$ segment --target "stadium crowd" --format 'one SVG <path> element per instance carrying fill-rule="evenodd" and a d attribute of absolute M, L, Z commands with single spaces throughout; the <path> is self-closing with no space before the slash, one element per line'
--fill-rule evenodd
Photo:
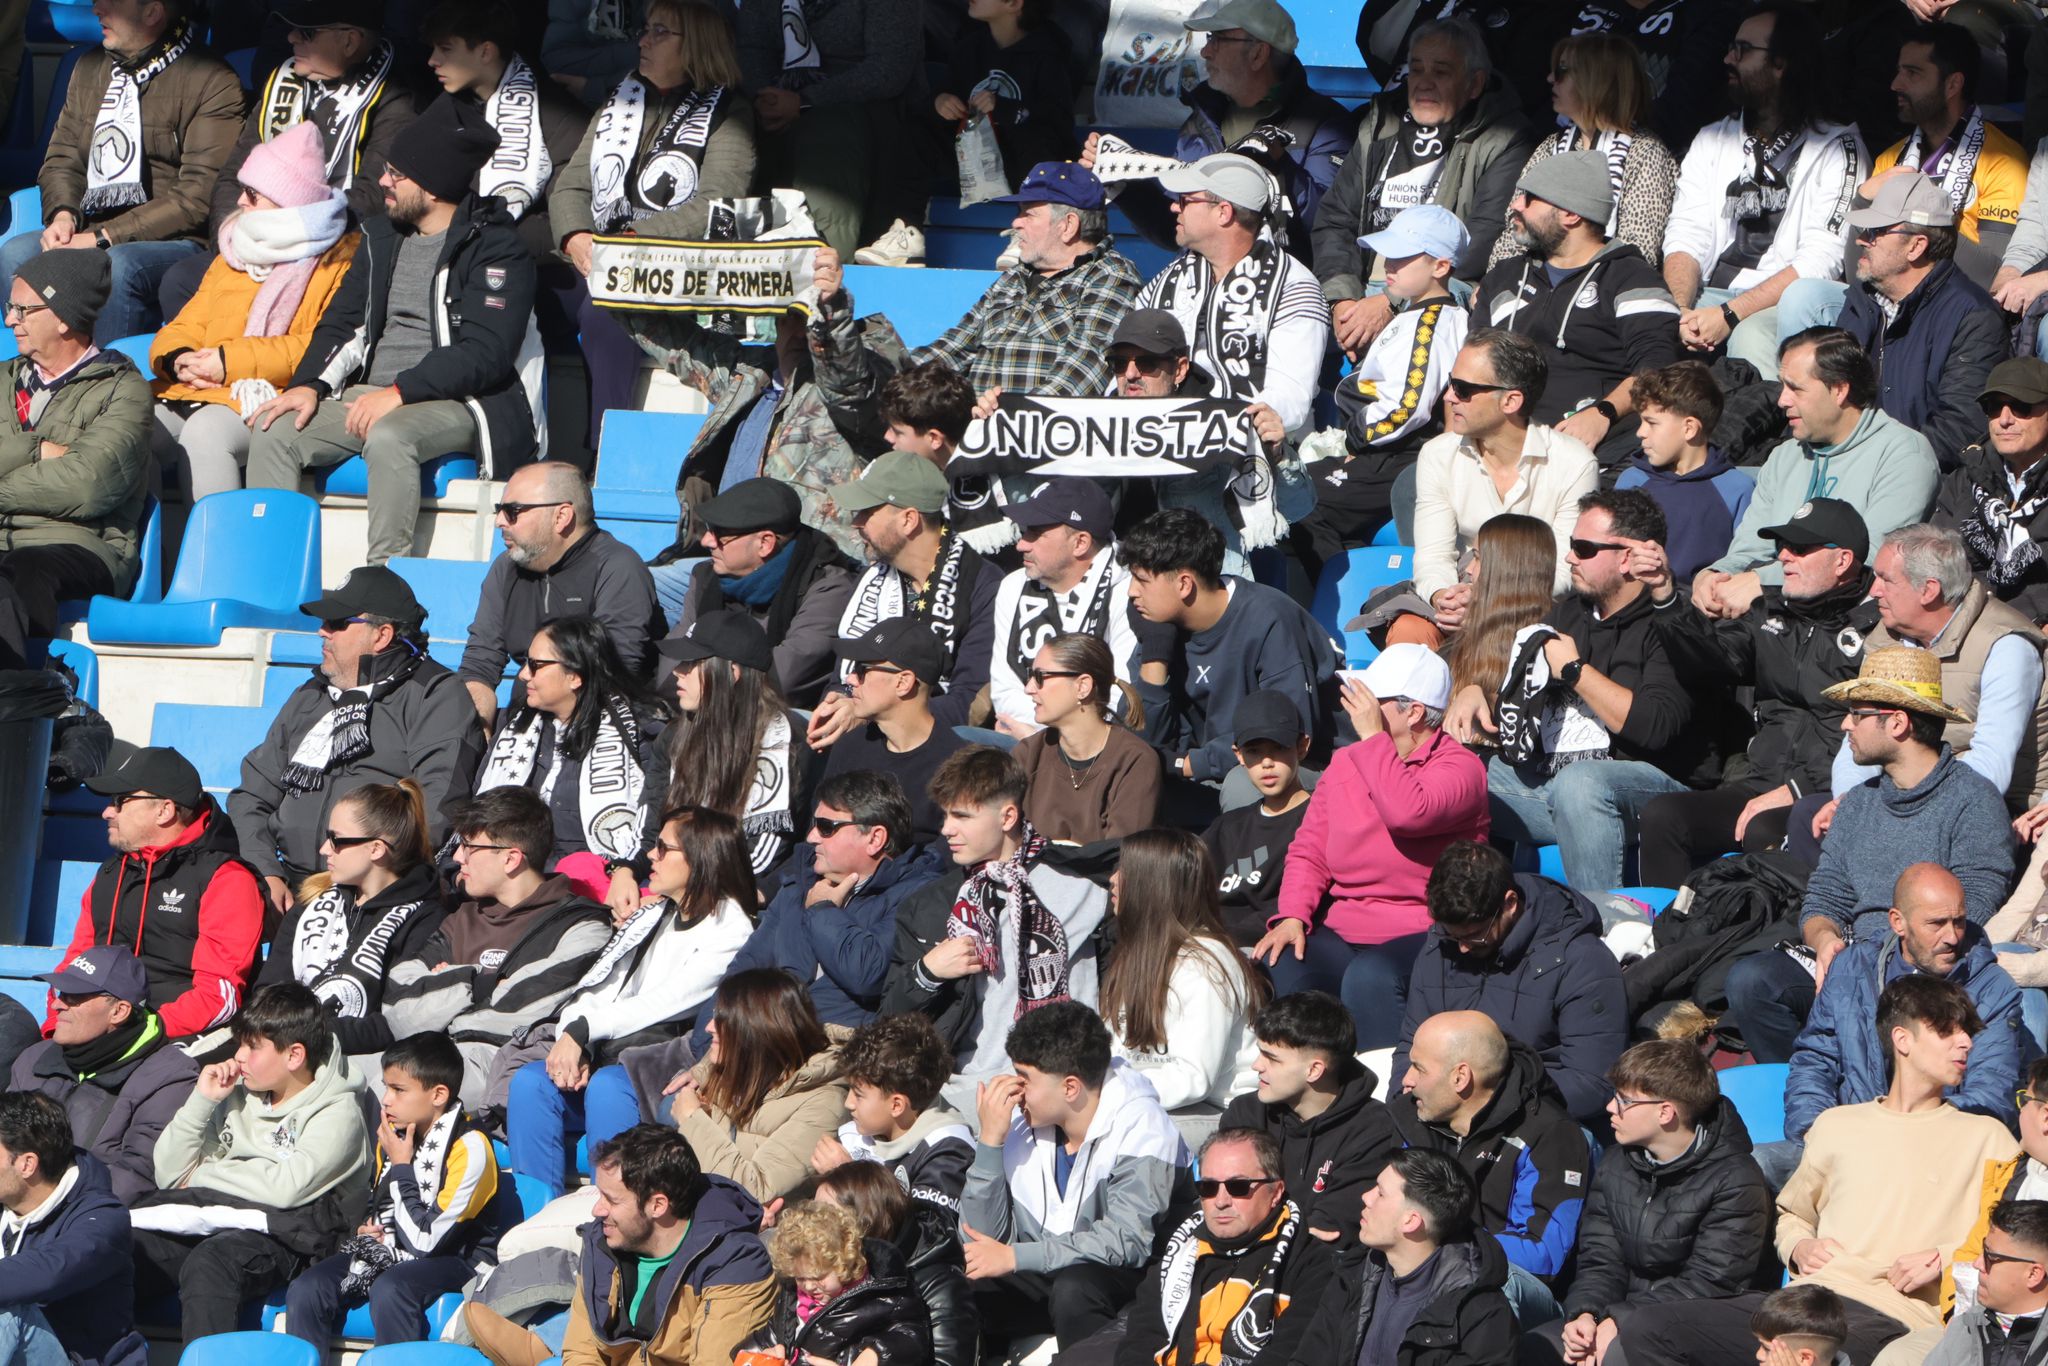
<path fill-rule="evenodd" d="M 73 66 L 38 180 L 44 222 L 1 243 L 14 408 L 0 415 L 0 667 L 39 668 L 64 603 L 135 583 L 146 498 L 283 487 L 360 454 L 368 469 L 366 562 L 302 607 L 321 654 L 217 800 L 186 755 L 117 737 L 51 770 L 103 797 L 108 846 L 33 1024 L 0 1057 L 0 1366 L 142 1366 L 150 1334 L 191 1344 L 273 1314 L 314 1349 L 450 1337 L 503 1366 L 997 1366 L 1548 1366 L 2025 1366 L 2048 1359 L 2048 151 L 2048 22 L 2034 5 L 1957 0 L 1363 0 L 1357 44 L 1381 91 L 1355 108 L 1314 89 L 1283 0 L 1206 0 L 1171 38 L 1202 57 L 1169 158 L 1074 116 L 1096 73 L 1102 17 L 1060 0 L 551 0 L 542 19 L 501 3 L 284 0 L 260 31 L 254 98 L 201 37 L 235 22 L 190 0 L 95 0 L 104 41 Z M 852 296 L 845 265 L 919 267 L 931 201 L 969 174 L 968 138 L 988 139 L 1012 221 L 995 280 L 951 330 L 915 349 Z M 675 543 L 649 562 L 597 524 L 590 450 L 652 366 L 701 394 L 709 416 L 675 463 Z M 593 263 L 633 241 L 733 244 L 764 232 L 803 242 L 805 290 L 770 319 L 634 306 Z M 411 585 L 423 464 L 458 452 L 500 483 L 492 560 L 454 667 L 434 659 Z M 1101 398 L 1140 425 L 1196 402 L 1227 420 L 1171 459 L 989 457 L 1003 415 Z M 591 448 L 543 459 L 546 357 L 582 353 Z M 1406 547 L 1405 577 L 1344 597 L 1347 566 Z M 1147 279 L 1110 234 L 1111 207 L 1169 261 Z M 150 332 L 145 373 L 110 343 Z"/>

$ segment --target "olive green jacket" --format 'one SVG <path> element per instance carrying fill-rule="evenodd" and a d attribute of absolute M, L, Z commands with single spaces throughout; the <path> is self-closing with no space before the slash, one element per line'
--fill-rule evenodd
<path fill-rule="evenodd" d="M 126 591 L 134 576 L 146 487 L 152 398 L 149 385 L 124 354 L 102 351 L 51 393 L 34 429 L 23 428 L 15 401 L 20 368 L 31 363 L 19 357 L 0 363 L 0 394 L 7 399 L 0 414 L 0 552 L 34 546 L 75 545 L 91 550 L 106 562 L 119 590 Z M 43 458 L 42 442 L 67 448 L 60 458 Z"/>

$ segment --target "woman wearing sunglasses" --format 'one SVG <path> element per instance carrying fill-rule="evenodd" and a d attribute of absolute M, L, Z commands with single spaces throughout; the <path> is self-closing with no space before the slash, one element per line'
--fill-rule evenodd
<path fill-rule="evenodd" d="M 376 1054 L 395 1041 L 381 1010 L 388 966 L 421 953 L 448 910 L 432 859 L 425 795 L 418 783 L 405 778 L 398 783 L 360 786 L 334 802 L 319 851 L 326 868 L 303 883 L 252 989 L 288 980 L 306 985 L 329 1005 L 336 1033 L 346 1054 Z"/>
<path fill-rule="evenodd" d="M 1155 827 L 1123 839 L 1120 866 L 1110 882 L 1117 940 L 1102 974 L 1099 993 L 1100 1015 L 1110 1027 L 1116 1052 L 1145 1075 L 1168 1111 L 1199 1105 L 1219 1105 L 1257 1085 L 1251 1070 L 1257 1048 L 1249 1024 L 1271 995 L 1270 983 L 1239 952 L 1221 915 L 1216 867 L 1200 837 L 1185 831 Z"/>
<path fill-rule="evenodd" d="M 1024 817 L 1049 840 L 1082 844 L 1120 837 L 1151 826 L 1155 818 L 1161 779 L 1159 754 L 1135 730 L 1143 724 L 1143 708 L 1133 689 L 1116 677 L 1113 658 L 1106 643 L 1093 635 L 1069 634 L 1056 637 L 1037 650 L 1024 687 L 1041 730 L 1018 742 L 1013 753 L 1028 777 Z M 1112 710 L 1117 689 L 1123 690 L 1125 703 L 1121 717 Z"/>
<path fill-rule="evenodd" d="M 788 709 L 774 678 L 772 648 L 766 631 L 746 610 L 722 609 L 699 614 L 686 635 L 667 638 L 657 648 L 672 663 L 678 718 L 669 728 L 666 743 L 671 772 L 667 802 L 671 807 L 699 804 L 741 821 L 753 875 L 760 876 L 780 863 L 794 844 L 793 793 L 802 787 L 802 763 L 812 752 L 795 742 L 803 727 Z"/>
<path fill-rule="evenodd" d="M 585 894 L 609 904 L 617 920 L 639 907 L 641 879 L 648 873 L 643 853 L 655 836 L 669 777 L 666 752 L 659 735 L 667 715 L 661 703 L 628 673 L 605 626 L 592 616 L 559 618 L 534 633 L 517 677 L 524 689 L 523 703 L 502 715 L 475 785 L 479 793 L 501 786 L 527 787 L 547 802 L 554 816 L 554 854 L 548 872 L 563 872 Z"/>
<path fill-rule="evenodd" d="M 513 1169 L 540 1180 L 555 1196 L 564 1192 L 570 1134 L 583 1132 L 593 1148 L 640 1122 L 639 1104 L 625 1068 L 616 1061 L 626 1048 L 685 1036 L 753 927 L 748 912 L 756 899 L 740 825 L 729 815 L 696 806 L 667 810 L 661 830 L 649 849 L 648 897 L 619 926 L 560 1012 L 556 1039 L 545 1059 L 528 1062 L 511 1076 L 506 1127 Z"/>

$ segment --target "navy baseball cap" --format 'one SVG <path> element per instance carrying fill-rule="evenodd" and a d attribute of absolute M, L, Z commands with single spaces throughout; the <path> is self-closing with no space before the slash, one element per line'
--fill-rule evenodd
<path fill-rule="evenodd" d="M 1034 495 L 1005 509 L 1005 517 L 1025 531 L 1061 525 L 1090 533 L 1099 545 L 1106 543 L 1113 527 L 1114 511 L 1109 498 L 1092 479 L 1062 476 L 1049 479 Z"/>
<path fill-rule="evenodd" d="M 991 202 L 1025 205 L 1051 203 L 1092 210 L 1106 208 L 1106 198 L 1102 184 L 1090 169 L 1070 161 L 1047 161 L 1034 166 L 1015 193 L 997 198 Z"/>
<path fill-rule="evenodd" d="M 86 949 L 61 969 L 38 975 L 39 979 L 48 982 L 58 993 L 85 996 L 104 994 L 140 1006 L 148 1001 L 147 969 L 129 948 L 116 945 L 101 945 Z"/>

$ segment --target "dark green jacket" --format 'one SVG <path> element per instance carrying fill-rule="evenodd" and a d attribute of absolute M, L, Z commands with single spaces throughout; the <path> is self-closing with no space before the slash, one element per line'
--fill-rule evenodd
<path fill-rule="evenodd" d="M 53 392 L 34 429 L 24 428 L 11 401 L 0 415 L 0 552 L 35 546 L 74 545 L 90 549 L 105 561 L 119 590 L 126 591 L 134 576 L 146 485 L 152 398 L 149 385 L 124 355 L 103 351 Z M 13 399 L 21 366 L 31 363 L 19 357 L 0 363 L 0 392 Z M 44 440 L 68 449 L 57 459 L 41 458 Z"/>

